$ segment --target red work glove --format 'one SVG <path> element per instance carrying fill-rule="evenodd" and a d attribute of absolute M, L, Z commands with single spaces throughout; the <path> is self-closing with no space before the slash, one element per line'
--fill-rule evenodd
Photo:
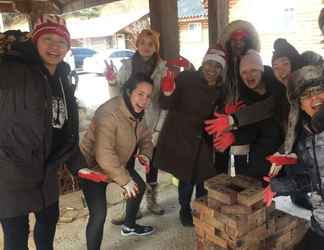
<path fill-rule="evenodd" d="M 171 71 L 167 70 L 166 73 L 165 78 L 164 76 L 161 82 L 161 91 L 164 93 L 173 93 L 173 92 L 175 89 L 175 84 L 174 73 Z"/>
<path fill-rule="evenodd" d="M 246 104 L 242 101 L 238 101 L 240 102 L 235 102 L 228 104 L 225 106 L 225 110 L 224 113 L 228 115 L 232 114 L 236 112 L 242 108 L 246 106 Z"/>
<path fill-rule="evenodd" d="M 204 123 L 206 124 L 205 129 L 206 132 L 210 135 L 218 133 L 222 133 L 228 130 L 230 130 L 234 122 L 232 117 L 229 115 L 222 114 L 215 112 L 214 115 L 216 118 L 208 120 L 207 119 Z"/>
<path fill-rule="evenodd" d="M 218 134 L 214 135 L 213 140 L 213 144 L 215 149 L 221 152 L 223 152 L 230 146 L 235 142 L 235 137 L 233 133 L 231 132 L 225 132 L 221 134 Z"/>
<path fill-rule="evenodd" d="M 100 182 L 107 182 L 108 179 L 106 175 L 97 171 L 94 171 L 87 168 L 83 168 L 78 171 L 78 175 L 80 178 L 89 180 L 95 182 L 99 183 Z"/>
<path fill-rule="evenodd" d="M 185 71 L 191 67 L 191 63 L 185 58 L 181 56 L 180 56 L 177 58 L 168 60 L 167 62 L 167 66 L 170 67 L 179 67 L 177 68 L 183 67 Z"/>
<path fill-rule="evenodd" d="M 117 73 L 115 72 L 115 68 L 112 61 L 111 61 L 110 65 L 109 63 L 105 61 L 106 65 L 105 76 L 107 80 L 107 81 L 112 82 L 116 80 L 117 78 Z"/>
<path fill-rule="evenodd" d="M 144 172 L 147 173 L 149 173 L 150 169 L 150 160 L 144 155 L 138 155 L 137 158 L 139 162 L 142 166 L 144 168 Z"/>
<path fill-rule="evenodd" d="M 273 199 L 276 195 L 277 194 L 276 192 L 272 192 L 270 184 L 264 189 L 264 202 L 267 208 L 268 207 L 271 205 Z M 266 176 L 263 178 L 266 182 L 270 182 L 271 178 L 272 177 Z"/>

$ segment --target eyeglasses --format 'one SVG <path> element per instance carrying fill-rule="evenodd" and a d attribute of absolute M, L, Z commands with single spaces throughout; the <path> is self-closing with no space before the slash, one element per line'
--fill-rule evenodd
<path fill-rule="evenodd" d="M 300 97 L 300 100 L 305 100 L 314 96 L 324 93 L 324 88 L 322 86 L 319 86 L 311 88 L 305 90 Z"/>
<path fill-rule="evenodd" d="M 56 40 L 50 37 L 44 37 L 42 40 L 46 45 L 50 47 L 55 46 L 56 46 L 61 49 L 68 49 L 69 47 L 68 43 L 63 39 L 61 40 Z"/>

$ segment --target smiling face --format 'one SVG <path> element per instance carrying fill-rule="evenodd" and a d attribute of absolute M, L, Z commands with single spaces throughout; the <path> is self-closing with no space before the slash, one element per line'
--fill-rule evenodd
<path fill-rule="evenodd" d="M 250 89 L 254 91 L 259 93 L 263 93 L 265 91 L 265 87 L 262 81 L 261 82 L 262 76 L 262 71 L 257 69 L 250 68 L 250 69 L 243 70 L 241 73 L 241 77 L 245 85 Z"/>
<path fill-rule="evenodd" d="M 305 112 L 311 117 L 312 117 L 319 111 L 321 106 L 324 105 L 324 89 L 319 87 L 313 87 L 315 88 L 307 89 L 305 90 L 300 98 L 301 109 Z"/>
<path fill-rule="evenodd" d="M 282 83 L 286 86 L 287 86 L 289 77 L 291 73 L 292 69 L 290 61 L 287 57 L 280 57 L 273 60 L 272 65 L 275 77 Z"/>
<path fill-rule="evenodd" d="M 40 36 L 37 41 L 37 46 L 38 52 L 45 65 L 52 74 L 55 72 L 56 67 L 63 59 L 68 51 L 69 47 L 69 45 L 67 41 L 62 37 L 56 34 L 52 33 L 47 33 L 45 34 Z"/>
<path fill-rule="evenodd" d="M 152 37 L 150 36 L 144 36 L 138 41 L 137 48 L 138 52 L 144 59 L 145 60 L 149 59 L 156 51 L 156 48 Z"/>
<path fill-rule="evenodd" d="M 202 69 L 203 75 L 205 79 L 208 83 L 208 85 L 214 85 L 218 82 L 217 81 L 221 75 L 223 69 L 221 65 L 221 64 L 215 61 L 209 60 L 205 62 L 204 62 L 202 66 Z"/>
<path fill-rule="evenodd" d="M 153 85 L 146 82 L 139 82 L 136 87 L 130 94 L 130 101 L 134 110 L 136 113 L 140 113 L 145 110 L 150 103 L 153 89 Z"/>

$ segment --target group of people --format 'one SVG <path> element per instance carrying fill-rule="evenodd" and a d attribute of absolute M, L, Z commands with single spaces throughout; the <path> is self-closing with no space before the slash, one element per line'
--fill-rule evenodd
<path fill-rule="evenodd" d="M 182 57 L 167 62 L 159 56 L 159 37 L 155 31 L 145 29 L 138 36 L 136 43 L 136 52 L 132 58 L 124 62 L 118 73 L 107 63 L 107 78 L 113 97 L 98 108 L 84 136 L 79 143 L 78 119 L 77 106 L 69 79 L 69 66 L 62 61 L 70 46 L 70 35 L 62 18 L 55 15 L 43 15 L 37 21 L 29 38 L 11 43 L 10 48 L 1 58 L 0 69 L 0 130 L 0 221 L 3 229 L 5 250 L 28 250 L 29 213 L 34 213 L 36 218 L 34 238 L 37 249 L 52 250 L 59 214 L 57 169 L 65 162 L 72 174 L 80 176 L 80 183 L 89 211 L 89 218 L 86 230 L 87 250 L 100 250 L 107 211 L 106 191 L 108 183 L 115 182 L 124 189 L 126 208 L 118 218 L 112 218 L 112 222 L 121 226 L 122 236 L 153 234 L 154 227 L 135 223 L 141 215 L 140 206 L 146 189 L 148 211 L 161 216 L 165 210 L 157 203 L 158 180 L 158 169 L 171 173 L 179 179 L 178 190 L 180 208 L 179 217 L 183 226 L 193 226 L 191 203 L 194 187 L 196 198 L 208 194 L 204 187 L 204 181 L 211 177 L 234 169 L 237 174 L 250 176 L 262 180 L 265 188 L 265 201 L 268 205 L 276 195 L 290 195 L 294 203 L 312 211 L 311 226 L 299 249 L 319 249 L 324 241 L 324 167 L 322 161 L 324 117 L 324 65 L 321 56 L 311 51 L 301 54 L 284 39 L 277 39 L 274 44 L 272 67 L 264 66 L 259 52 L 260 44 L 257 32 L 250 23 L 240 20 L 229 23 L 217 45 L 207 50 L 200 68 L 196 71 L 189 61 Z M 135 168 L 135 162 L 144 168 L 146 175 L 145 182 Z M 319 20 L 319 27 L 324 30 L 324 16 L 322 11 Z"/>

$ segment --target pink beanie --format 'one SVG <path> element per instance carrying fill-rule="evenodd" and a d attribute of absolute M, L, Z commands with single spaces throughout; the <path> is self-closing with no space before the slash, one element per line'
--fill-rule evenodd
<path fill-rule="evenodd" d="M 244 71 L 254 69 L 259 70 L 263 72 L 264 70 L 262 59 L 259 53 L 255 50 L 249 49 L 246 53 L 241 59 L 240 64 L 240 74 Z"/>
<path fill-rule="evenodd" d="M 70 34 L 66 26 L 66 22 L 63 18 L 56 15 L 50 15 L 46 14 L 39 17 L 36 22 L 34 26 L 34 29 L 32 33 L 32 41 L 36 43 L 38 39 L 41 35 L 49 33 L 53 33 L 58 35 L 64 38 L 70 46 L 71 41 L 70 36 Z"/>
<path fill-rule="evenodd" d="M 203 63 L 207 61 L 215 61 L 221 64 L 222 68 L 224 69 L 226 65 L 226 56 L 225 52 L 221 49 L 209 48 L 206 53 L 203 59 Z"/>

